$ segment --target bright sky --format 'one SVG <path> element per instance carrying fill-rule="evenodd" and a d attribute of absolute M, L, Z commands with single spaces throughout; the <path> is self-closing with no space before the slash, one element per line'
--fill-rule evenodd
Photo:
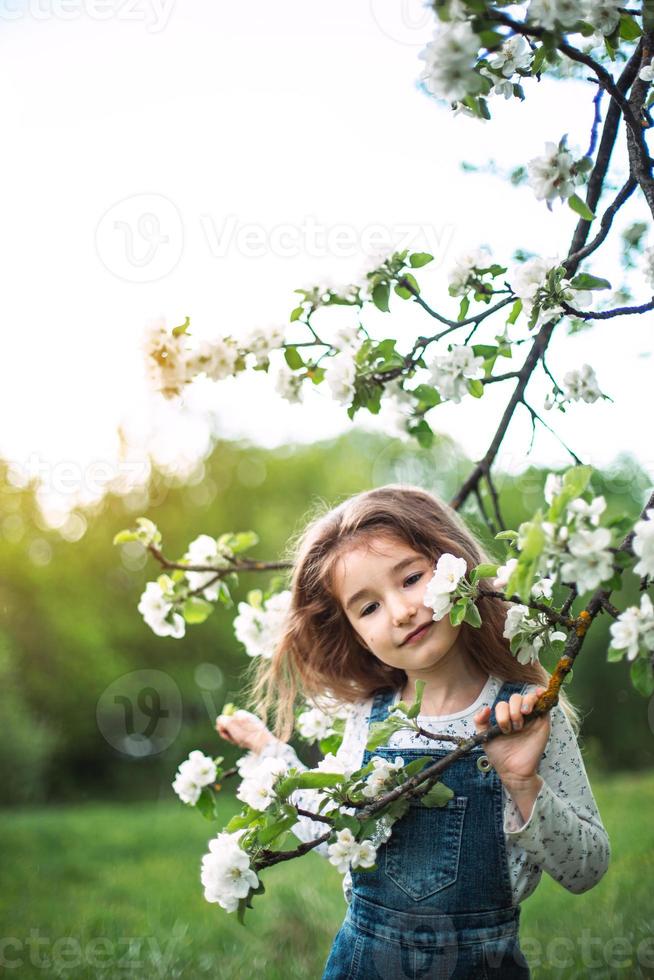
<path fill-rule="evenodd" d="M 210 431 L 267 445 L 334 435 L 350 425 L 345 412 L 317 390 L 302 408 L 286 404 L 262 374 L 190 390 L 181 407 L 151 401 L 144 385 L 139 347 L 144 323 L 161 314 L 172 324 L 190 314 L 194 336 L 239 333 L 256 324 L 284 324 L 294 303 L 293 288 L 327 277 L 343 283 L 356 276 L 382 233 L 398 246 L 432 251 L 438 260 L 421 274 L 424 296 L 443 313 L 457 309 L 444 290 L 444 275 L 460 251 L 486 242 L 503 261 L 519 246 L 547 255 L 563 254 L 575 217 L 559 204 L 551 214 L 528 188 L 512 189 L 495 176 L 462 174 L 460 160 L 511 167 L 543 152 L 543 144 L 568 132 L 570 144 L 585 148 L 592 112 L 590 90 L 578 83 L 528 85 L 525 104 L 497 102 L 491 125 L 456 116 L 417 90 L 418 53 L 431 35 L 431 18 L 417 2 L 322 0 L 253 0 L 245 5 L 186 0 L 0 0 L 1 125 L 5 150 L 0 249 L 5 354 L 0 364 L 1 454 L 39 471 L 62 500 L 92 482 L 90 468 L 116 472 L 121 426 L 138 461 L 146 446 L 172 461 L 192 460 L 205 449 Z M 561 335 L 552 345 L 547 364 L 557 377 L 588 360 L 614 403 L 582 404 L 548 419 L 584 460 L 600 466 L 629 449 L 652 471 L 635 421 L 643 411 L 642 391 L 651 383 L 651 313 L 638 320 L 612 320 L 572 339 Z M 486 449 L 510 389 L 494 384 L 482 400 L 440 407 L 431 424 L 455 437 L 472 457 Z M 432 325 L 416 307 L 397 301 L 393 318 L 374 313 L 365 322 L 378 336 L 399 336 L 402 349 Z M 525 411 L 517 415 L 499 463 L 514 470 L 522 465 L 532 429 Z M 540 430 L 531 459 L 556 466 L 570 460 L 554 438 Z M 549 386 L 539 379 L 528 391 L 538 411 Z M 596 272 L 618 281 L 616 250 Z M 643 214 L 640 204 L 632 205 L 631 219 Z M 368 414 L 360 413 L 362 424 L 377 424 Z M 199 422 L 209 407 L 214 421 Z M 67 464 L 68 484 L 59 479 Z"/>

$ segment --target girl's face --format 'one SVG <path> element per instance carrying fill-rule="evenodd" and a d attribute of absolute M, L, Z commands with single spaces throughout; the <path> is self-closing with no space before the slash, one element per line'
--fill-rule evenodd
<path fill-rule="evenodd" d="M 388 665 L 412 672 L 428 669 L 444 659 L 450 652 L 458 654 L 457 639 L 461 627 L 452 627 L 448 615 L 437 622 L 433 622 L 433 611 L 423 604 L 423 597 L 434 570 L 431 560 L 404 543 L 387 537 L 377 537 L 346 552 L 337 562 L 334 571 L 334 589 L 345 613 L 363 646 L 367 648 L 381 661 Z M 410 634 L 423 624 L 428 628 L 407 643 Z"/>

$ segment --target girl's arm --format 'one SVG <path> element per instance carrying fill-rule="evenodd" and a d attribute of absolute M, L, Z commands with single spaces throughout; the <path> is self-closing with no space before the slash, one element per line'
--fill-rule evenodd
<path fill-rule="evenodd" d="M 595 886 L 606 872 L 610 857 L 610 844 L 592 793 L 576 737 L 561 707 L 557 704 L 550 712 L 551 730 L 538 770 L 542 783 L 526 820 L 523 816 L 517 802 L 505 788 L 504 829 L 507 839 L 516 843 L 523 849 L 531 862 L 544 870 L 570 892 L 580 894 Z"/>

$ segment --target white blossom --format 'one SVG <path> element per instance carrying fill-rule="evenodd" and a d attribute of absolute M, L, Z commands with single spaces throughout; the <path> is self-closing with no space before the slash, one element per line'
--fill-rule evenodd
<path fill-rule="evenodd" d="M 565 397 L 571 400 L 577 401 L 581 399 L 587 403 L 592 403 L 602 396 L 602 393 L 598 386 L 597 378 L 593 369 L 589 364 L 583 364 L 580 370 L 575 369 L 566 373 L 563 377 L 563 387 Z"/>
<path fill-rule="evenodd" d="M 246 353 L 254 354 L 256 366 L 263 366 L 267 368 L 271 351 L 280 348 L 284 342 L 284 328 L 276 326 L 271 326 L 264 328 L 253 328 L 244 336 L 239 345 Z"/>
<path fill-rule="evenodd" d="M 215 782 L 217 769 L 214 760 L 197 750 L 193 750 L 185 761 L 180 764 L 172 785 L 173 790 L 183 802 L 195 805 L 200 797 L 202 788 Z"/>
<path fill-rule="evenodd" d="M 342 760 L 337 757 L 337 756 L 330 752 L 325 755 L 323 759 L 321 759 L 316 768 L 319 772 L 336 773 L 343 774 L 348 780 L 356 769 Z"/>
<path fill-rule="evenodd" d="M 565 28 L 572 27 L 578 20 L 583 19 L 585 4 L 579 0 L 531 0 L 528 10 L 528 20 L 552 31 L 558 26 Z"/>
<path fill-rule="evenodd" d="M 608 529 L 599 527 L 593 530 L 579 529 L 571 535 L 568 546 L 570 556 L 561 565 L 561 574 L 564 581 L 576 584 L 580 594 L 595 588 L 612 576 L 613 559 L 611 552 L 607 550 L 611 543 L 611 534 Z"/>
<path fill-rule="evenodd" d="M 433 621 L 440 621 L 452 608 L 452 594 L 456 589 L 461 579 L 466 573 L 467 567 L 465 559 L 456 557 L 446 553 L 439 558 L 432 578 L 427 584 L 422 603 L 433 610 Z"/>
<path fill-rule="evenodd" d="M 531 318 L 534 305 L 538 302 L 540 306 L 539 316 L 536 321 L 536 327 L 562 313 L 561 299 L 578 309 L 592 301 L 592 295 L 589 291 L 572 288 L 569 280 L 563 279 L 559 282 L 557 299 L 548 294 L 548 274 L 560 265 L 557 258 L 544 259 L 536 256 L 517 266 L 513 271 L 511 283 L 515 295 L 521 299 L 526 317 Z"/>
<path fill-rule="evenodd" d="M 316 708 L 311 709 L 303 712 L 297 718 L 296 726 L 301 736 L 308 740 L 321 740 L 333 734 L 332 719 L 330 715 Z"/>
<path fill-rule="evenodd" d="M 633 660 L 637 657 L 641 640 L 648 653 L 654 651 L 654 608 L 648 594 L 644 593 L 641 597 L 640 607 L 632 606 L 627 608 L 610 627 L 612 647 L 616 649 L 626 649 L 627 660 Z"/>
<path fill-rule="evenodd" d="M 538 662 L 540 653 L 546 642 L 550 643 L 559 640 L 566 640 L 566 635 L 561 631 L 553 631 L 547 628 L 547 621 L 544 614 L 535 614 L 526 605 L 516 604 L 511 606 L 507 612 L 503 634 L 506 639 L 511 640 L 520 635 L 522 639 L 516 657 L 519 663 L 526 664 Z"/>
<path fill-rule="evenodd" d="M 360 334 L 358 325 L 346 325 L 338 327 L 334 334 L 334 344 L 340 351 L 349 350 L 355 351 L 360 348 L 362 341 Z"/>
<path fill-rule="evenodd" d="M 643 270 L 645 278 L 650 288 L 654 291 L 654 246 L 644 249 L 643 253 L 643 257 L 645 261 L 644 269 Z"/>
<path fill-rule="evenodd" d="M 503 590 L 505 589 L 512 574 L 518 563 L 517 558 L 511 558 L 503 565 L 497 569 L 496 577 L 493 582 L 493 588 L 496 590 Z"/>
<path fill-rule="evenodd" d="M 639 72 L 638 77 L 642 80 L 647 82 L 651 82 L 654 78 L 654 56 L 648 64 L 642 67 Z"/>
<path fill-rule="evenodd" d="M 586 16 L 587 21 L 602 35 L 611 35 L 618 25 L 620 20 L 620 8 L 624 5 L 623 0 L 590 0 L 589 7 Z"/>
<path fill-rule="evenodd" d="M 475 87 L 476 79 L 475 67 L 479 48 L 479 39 L 468 22 L 438 23 L 432 41 L 420 52 L 419 57 L 425 61 L 425 67 L 420 77 L 428 91 L 433 95 L 451 102 L 461 100 Z"/>
<path fill-rule="evenodd" d="M 559 197 L 563 202 L 574 194 L 575 183 L 580 182 L 574 168 L 576 162 L 568 149 L 552 142 L 546 142 L 545 147 L 545 156 L 532 158 L 527 164 L 528 182 L 534 191 L 537 200 L 546 200 L 549 204 Z"/>
<path fill-rule="evenodd" d="M 533 57 L 533 53 L 525 38 L 519 35 L 515 35 L 504 42 L 501 48 L 488 57 L 488 62 L 490 67 L 508 79 L 519 69 L 527 69 L 531 63 Z"/>
<path fill-rule="evenodd" d="M 146 374 L 151 387 L 168 399 L 174 398 L 181 393 L 187 381 L 186 350 L 186 342 L 184 334 L 173 335 L 172 331 L 167 328 L 165 318 L 161 317 L 146 324 L 142 344 L 142 348 L 145 356 Z"/>
<path fill-rule="evenodd" d="M 359 845 L 348 827 L 336 833 L 336 842 L 329 845 L 327 849 L 329 856 L 329 862 L 336 867 L 341 874 L 345 874 L 350 868 L 354 869 L 358 867 L 369 868 L 374 865 L 376 857 L 376 850 L 370 840 L 364 840 Z"/>
<path fill-rule="evenodd" d="M 585 521 L 594 526 L 598 526 L 600 521 L 600 517 L 607 507 L 605 497 L 601 495 L 592 500 L 590 504 L 581 498 L 575 498 L 568 504 L 567 511 L 578 521 Z"/>
<path fill-rule="evenodd" d="M 236 637 L 245 647 L 247 655 L 251 657 L 261 656 L 267 659 L 271 659 L 281 635 L 288 614 L 291 594 L 289 589 L 273 595 L 263 603 L 261 607 L 252 605 L 246 602 L 238 602 L 238 613 L 233 622 Z"/>
<path fill-rule="evenodd" d="M 275 378 L 275 391 L 282 397 L 291 403 L 299 403 L 303 401 L 304 390 L 303 383 L 303 377 L 291 369 L 285 361 L 278 366 Z"/>
<path fill-rule="evenodd" d="M 561 493 L 563 485 L 562 477 L 556 474 L 549 473 L 546 478 L 544 489 L 544 499 L 550 506 L 553 502 L 554 498 Z"/>
<path fill-rule="evenodd" d="M 378 756 L 373 756 L 371 760 L 374 768 L 366 778 L 365 785 L 362 790 L 362 795 L 368 798 L 373 798 L 377 797 L 392 778 L 394 774 L 403 768 L 404 764 L 404 760 L 398 755 L 393 762 Z"/>
<path fill-rule="evenodd" d="M 640 559 L 634 567 L 634 571 L 637 575 L 654 577 L 654 508 L 649 508 L 646 512 L 645 520 L 640 520 L 634 525 L 635 536 L 632 543 L 632 548 L 635 555 Z"/>
<path fill-rule="evenodd" d="M 196 376 L 203 373 L 211 380 L 220 381 L 234 374 L 239 351 L 236 342 L 230 338 L 220 338 L 212 340 L 202 340 L 197 349 L 186 356 L 186 366 L 187 380 L 191 380 Z"/>
<path fill-rule="evenodd" d="M 248 776 L 244 778 L 235 796 L 253 808 L 260 811 L 266 810 L 275 799 L 274 784 L 278 777 L 288 772 L 288 765 L 283 759 L 272 756 L 262 758 L 258 765 L 249 771 Z"/>
<path fill-rule="evenodd" d="M 459 255 L 449 272 L 448 277 L 449 293 L 453 296 L 462 296 L 469 290 L 476 269 L 488 267 L 491 261 L 489 253 L 481 248 L 465 252 Z"/>
<path fill-rule="evenodd" d="M 192 565 L 214 565 L 216 569 L 228 567 L 230 563 L 225 552 L 219 550 L 217 539 L 203 533 L 190 543 L 184 557 Z M 220 579 L 216 580 L 213 584 L 207 585 L 215 576 L 216 572 L 199 572 L 189 571 L 185 573 L 190 589 L 194 591 L 200 589 L 205 599 L 212 601 L 217 600 L 220 590 Z"/>
<path fill-rule="evenodd" d="M 204 887 L 204 897 L 208 902 L 217 903 L 228 912 L 236 911 L 240 899 L 246 898 L 251 889 L 258 887 L 258 877 L 251 868 L 249 855 L 239 846 L 238 841 L 244 830 L 233 833 L 222 832 L 209 842 L 209 853 L 203 856 L 201 868 L 201 882 Z"/>
<path fill-rule="evenodd" d="M 351 350 L 345 350 L 328 359 L 325 366 L 325 380 L 331 391 L 333 397 L 340 405 L 349 406 L 353 399 L 355 392 L 356 365 Z"/>
<path fill-rule="evenodd" d="M 453 345 L 450 353 L 446 355 L 436 355 L 428 366 L 431 373 L 430 381 L 443 397 L 459 403 L 468 390 L 467 380 L 483 377 L 483 357 L 474 355 L 472 348 L 465 345 Z"/>
<path fill-rule="evenodd" d="M 171 612 L 173 605 L 169 598 L 169 594 L 164 592 L 159 582 L 147 582 L 145 590 L 142 594 L 137 608 L 146 623 L 157 636 L 171 636 L 177 639 L 185 635 L 185 622 L 182 616 L 176 612 Z"/>

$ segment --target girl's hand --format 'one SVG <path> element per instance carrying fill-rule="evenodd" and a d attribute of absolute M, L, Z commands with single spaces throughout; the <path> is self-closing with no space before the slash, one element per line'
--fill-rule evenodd
<path fill-rule="evenodd" d="M 509 788 L 518 788 L 526 786 L 537 777 L 537 770 L 550 734 L 550 721 L 549 713 L 535 719 L 522 734 L 512 734 L 511 738 L 498 737 L 486 742 L 484 748 L 489 760 L 498 773 L 503 783 Z M 504 733 L 518 732 L 523 728 L 525 715 L 530 713 L 537 699 L 547 688 L 540 686 L 533 692 L 522 695 L 518 693 L 513 694 L 508 701 L 499 701 L 495 707 L 496 721 Z M 489 729 L 490 707 L 484 707 L 473 718 L 478 734 Z"/>
<path fill-rule="evenodd" d="M 260 752 L 266 744 L 274 739 L 273 735 L 256 715 L 242 709 L 240 709 L 231 715 L 220 714 L 216 720 L 215 727 L 221 737 L 232 743 L 256 753 Z"/>

